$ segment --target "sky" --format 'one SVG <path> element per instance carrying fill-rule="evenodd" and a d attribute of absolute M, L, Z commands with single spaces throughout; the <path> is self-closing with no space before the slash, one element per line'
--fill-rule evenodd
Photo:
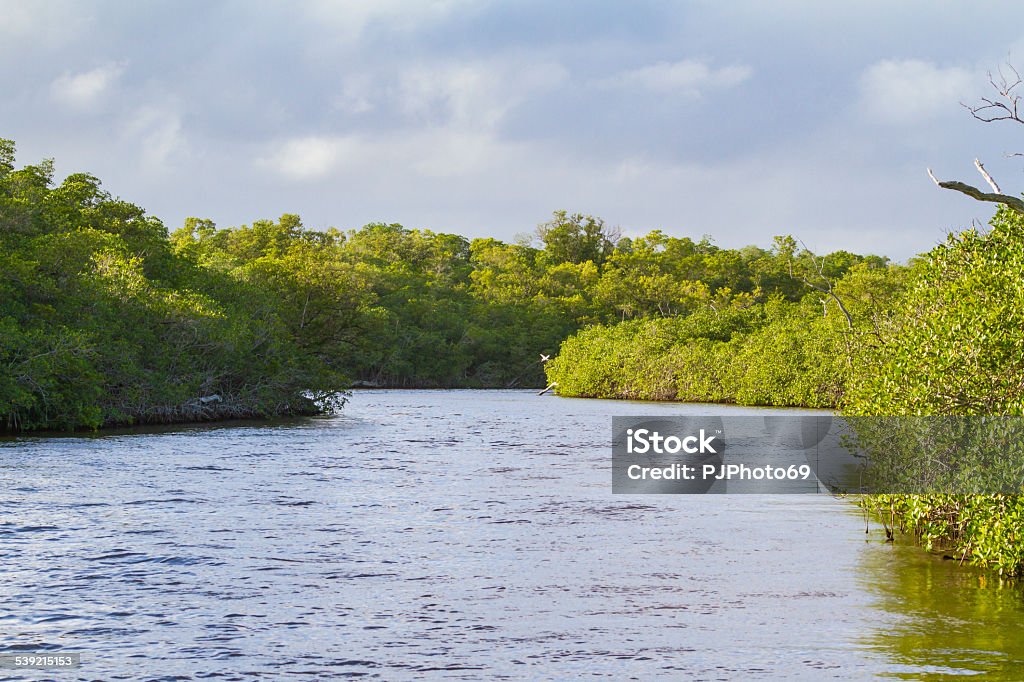
<path fill-rule="evenodd" d="M 1024 67 L 1024 2 L 934 0 L 833 2 L 784 0 L 689 1 L 415 0 L 94 2 L 89 0 L 0 0 L 0 136 L 16 141 L 20 164 L 54 158 L 58 176 L 84 171 L 99 176 L 108 192 L 144 207 L 174 230 L 189 216 L 210 218 L 223 228 L 297 212 L 307 227 L 351 229 L 374 221 L 511 241 L 562 210 L 596 215 L 633 237 L 657 228 L 672 236 L 711 237 L 721 246 L 770 245 L 773 235 L 792 234 L 818 253 L 840 249 L 904 259 L 927 250 L 951 232 L 989 221 L 994 207 L 936 187 L 925 173 L 982 185 L 972 163 L 979 157 L 1008 194 L 1024 191 L 1023 127 L 975 122 L 963 106 L 991 93 L 988 75 L 1008 62 Z"/>

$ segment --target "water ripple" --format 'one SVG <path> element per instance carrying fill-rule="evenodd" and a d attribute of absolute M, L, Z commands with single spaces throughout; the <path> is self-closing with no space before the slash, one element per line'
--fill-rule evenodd
<path fill-rule="evenodd" d="M 876 595 L 857 578 L 865 546 L 862 520 L 840 501 L 798 496 L 612 497 L 607 444 L 611 414 L 676 413 L 696 407 L 539 398 L 528 391 L 360 391 L 342 417 L 232 426 L 207 425 L 69 438 L 28 438 L 0 444 L 0 595 L 0 652 L 81 651 L 83 666 L 60 679 L 218 680 L 371 678 L 644 679 L 855 679 L 926 669 L 892 661 L 864 638 L 877 624 Z"/>

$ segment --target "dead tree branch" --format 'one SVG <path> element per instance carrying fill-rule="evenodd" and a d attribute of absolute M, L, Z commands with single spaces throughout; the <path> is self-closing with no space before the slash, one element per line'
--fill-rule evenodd
<path fill-rule="evenodd" d="M 824 273 L 824 259 L 820 259 L 811 252 L 802 241 L 800 243 L 804 250 L 809 256 L 818 277 L 824 285 L 813 282 L 808 278 L 804 276 L 796 277 L 793 267 L 793 259 L 790 257 L 789 264 L 790 277 L 802 281 L 806 285 L 828 296 L 836 302 L 845 317 L 850 330 L 854 329 L 853 317 L 840 297 L 835 293 L 832 281 Z"/>
<path fill-rule="evenodd" d="M 1019 111 L 1021 96 L 1016 93 L 1016 89 L 1021 86 L 1024 81 L 1015 67 L 1008 63 L 1004 66 L 1013 76 L 1006 75 L 1003 65 L 998 70 L 998 79 L 989 72 L 988 76 L 990 84 L 997 94 L 998 98 L 981 98 L 981 105 L 963 105 L 971 114 L 976 119 L 986 123 L 1003 120 L 1013 121 L 1024 124 Z"/>
<path fill-rule="evenodd" d="M 995 193 L 1002 193 L 1000 187 L 986 170 L 980 160 L 976 158 L 974 163 L 977 169 Z"/>
<path fill-rule="evenodd" d="M 998 121 L 1011 121 L 1024 124 L 1024 119 L 1021 112 L 1021 95 L 1019 91 L 1024 81 L 1019 71 L 1009 61 L 999 68 L 995 77 L 990 71 L 988 75 L 989 83 L 996 94 L 981 99 L 979 104 L 973 105 L 961 103 L 975 119 L 987 123 Z M 975 159 L 975 166 L 993 192 L 985 192 L 971 185 L 957 181 L 939 181 L 929 168 L 928 173 L 935 184 L 941 188 L 957 191 L 979 201 L 1001 204 L 1020 214 L 1024 214 L 1024 202 L 1020 198 L 1004 194 L 997 183 L 985 169 L 979 159 Z"/>
<path fill-rule="evenodd" d="M 997 192 L 993 193 L 984 192 L 977 188 L 958 181 L 939 181 L 929 167 L 927 170 L 929 176 L 938 187 L 957 191 L 975 199 L 981 201 L 1003 204 L 1018 213 L 1024 214 L 1024 200 L 1019 198 Z"/>

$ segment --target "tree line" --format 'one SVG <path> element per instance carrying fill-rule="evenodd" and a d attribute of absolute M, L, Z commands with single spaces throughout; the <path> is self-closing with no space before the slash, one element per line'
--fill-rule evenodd
<path fill-rule="evenodd" d="M 5 139 L 0 146 L 0 424 L 7 430 L 92 428 L 113 425 L 311 414 L 338 408 L 352 382 L 398 387 L 532 387 L 545 385 L 542 355 L 551 355 L 577 330 L 623 323 L 623 330 L 682 321 L 753 329 L 786 305 L 800 305 L 806 287 L 792 275 L 793 262 L 814 258 L 782 239 L 770 248 L 724 249 L 705 238 L 695 241 L 654 231 L 640 238 L 623 238 L 600 218 L 558 211 L 532 235 L 508 243 L 377 222 L 352 231 L 307 229 L 296 214 L 224 229 L 205 219 L 190 218 L 173 233 L 140 207 L 110 195 L 95 176 L 77 172 L 56 183 L 52 161 L 15 168 L 15 144 Z M 822 260 L 831 279 L 853 268 L 886 268 L 885 259 L 838 252 Z"/>

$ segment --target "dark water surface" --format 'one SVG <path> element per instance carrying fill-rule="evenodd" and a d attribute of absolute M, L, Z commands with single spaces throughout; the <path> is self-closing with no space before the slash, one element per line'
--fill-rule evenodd
<path fill-rule="evenodd" d="M 0 679 L 333 679 L 351 675 L 382 678 L 639 679 L 938 679 L 980 672 L 985 679 L 1024 679 L 1024 592 L 908 547 L 886 545 L 850 503 L 821 495 L 612 496 L 610 492 L 610 419 L 613 414 L 750 414 L 742 408 L 568 400 L 517 391 L 369 391 L 356 394 L 342 416 L 274 425 L 191 428 L 75 438 L 30 438 L 0 442 L 0 651 L 82 651 L 82 666 L 74 671 L 26 673 Z"/>

